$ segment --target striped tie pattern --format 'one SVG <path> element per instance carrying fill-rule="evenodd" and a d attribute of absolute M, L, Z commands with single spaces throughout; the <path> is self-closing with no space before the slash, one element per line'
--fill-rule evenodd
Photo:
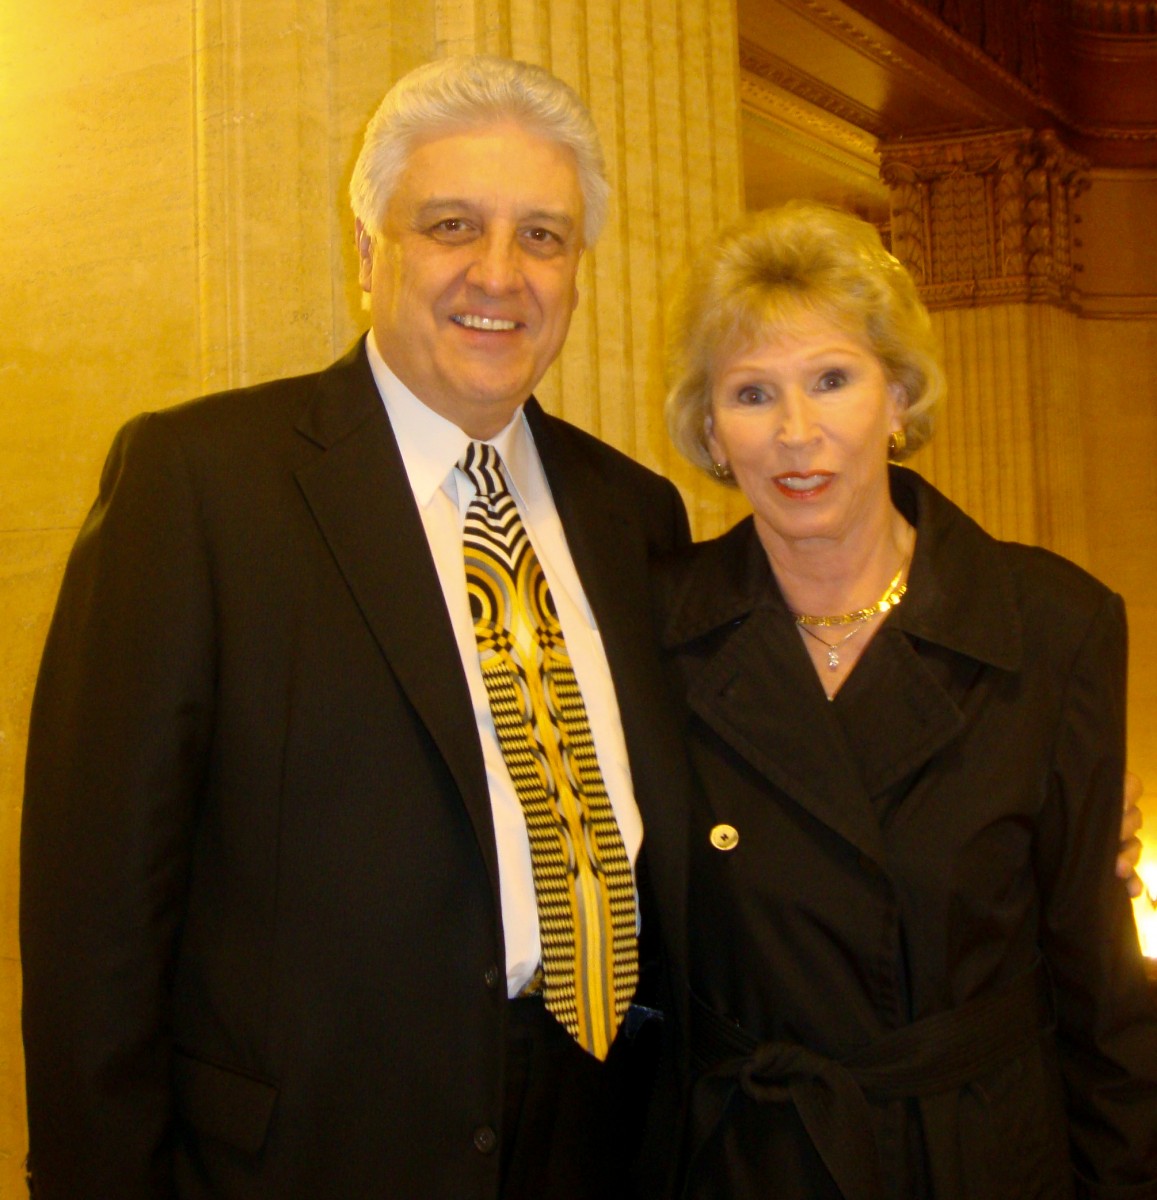
<path fill-rule="evenodd" d="M 601 774 L 586 711 L 546 579 L 506 483 L 500 455 L 487 443 L 472 442 L 458 465 L 478 490 L 467 510 L 463 537 L 467 586 L 483 676 L 501 750 L 522 807 L 528 831 L 542 946 L 543 991 L 546 1007 L 585 1050 L 603 1060 L 634 994 L 638 976 L 635 893 L 630 865 Z"/>

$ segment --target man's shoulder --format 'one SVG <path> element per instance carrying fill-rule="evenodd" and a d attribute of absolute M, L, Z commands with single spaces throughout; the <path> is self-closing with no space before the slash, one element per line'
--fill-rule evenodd
<path fill-rule="evenodd" d="M 102 490 L 109 488 L 123 471 L 149 478 L 172 473 L 178 463 L 209 486 L 229 494 L 236 488 L 250 488 L 268 481 L 271 472 L 279 478 L 315 459 L 318 453 L 384 413 L 359 344 L 353 353 L 320 370 L 216 392 L 170 406 L 141 412 L 124 424 L 114 437 L 102 474 Z M 364 367 L 357 366 L 360 353 Z"/>
<path fill-rule="evenodd" d="M 674 490 L 674 485 L 662 475 L 634 459 L 629 455 L 565 419 L 547 413 L 533 397 L 526 406 L 527 418 L 548 472 L 551 458 L 561 454 L 589 469 L 593 469 L 606 478 L 621 481 L 630 486 L 650 486 Z"/>
<path fill-rule="evenodd" d="M 327 391 L 342 392 L 344 381 L 362 374 L 371 378 L 361 340 L 351 350 L 334 362 L 320 369 L 214 391 L 156 411 L 154 415 L 166 422 L 191 427 L 206 423 L 218 425 L 223 422 L 273 419 L 281 421 L 296 419 L 309 399 Z"/>

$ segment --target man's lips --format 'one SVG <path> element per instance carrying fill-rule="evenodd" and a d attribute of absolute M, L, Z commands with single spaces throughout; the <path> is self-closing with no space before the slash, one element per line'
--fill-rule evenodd
<path fill-rule="evenodd" d="M 505 332 L 512 331 L 518 328 L 518 323 L 512 320 L 470 313 L 452 315 L 450 320 L 462 327 L 470 329 L 492 332 Z"/>
<path fill-rule="evenodd" d="M 834 472 L 822 471 L 807 472 L 788 472 L 773 477 L 774 484 L 781 493 L 793 499 L 806 499 L 822 493 L 830 484 L 834 476 Z"/>

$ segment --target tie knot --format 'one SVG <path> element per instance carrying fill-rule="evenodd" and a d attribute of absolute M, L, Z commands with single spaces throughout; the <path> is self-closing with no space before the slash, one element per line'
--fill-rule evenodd
<path fill-rule="evenodd" d="M 479 495 L 486 496 L 500 495 L 508 491 L 502 467 L 502 460 L 497 450 L 488 443 L 472 441 L 458 464 L 459 469 L 472 481 Z"/>

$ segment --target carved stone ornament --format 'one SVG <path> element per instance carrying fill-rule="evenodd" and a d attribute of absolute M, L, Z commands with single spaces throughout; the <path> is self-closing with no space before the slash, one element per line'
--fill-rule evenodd
<path fill-rule="evenodd" d="M 1149 35 L 1157 33 L 1157 6 L 1150 0 L 1072 0 L 1071 20 L 1075 28 L 1117 35 Z"/>
<path fill-rule="evenodd" d="M 1035 302 L 1076 309 L 1078 298 L 1073 262 L 1073 201 L 1088 185 L 1088 162 L 1066 148 L 1052 131 L 1017 130 L 966 137 L 887 142 L 880 144 L 881 177 L 892 193 L 892 249 L 919 283 L 923 300 L 931 308 Z"/>

